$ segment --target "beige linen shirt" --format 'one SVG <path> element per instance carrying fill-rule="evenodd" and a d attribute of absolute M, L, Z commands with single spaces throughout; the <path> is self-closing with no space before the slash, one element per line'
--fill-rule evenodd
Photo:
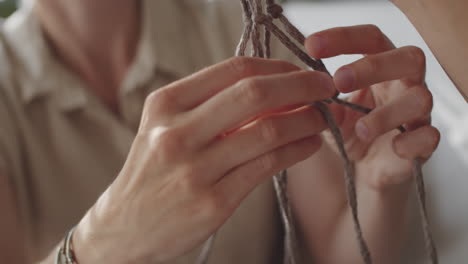
<path fill-rule="evenodd" d="M 190 0 L 143 0 L 142 34 L 135 60 L 119 90 L 121 117 L 116 117 L 89 91 L 85 85 L 56 58 L 44 39 L 40 26 L 31 8 L 23 8 L 6 21 L 1 30 L 0 58 L 0 177 L 7 177 L 17 203 L 30 250 L 35 261 L 43 259 L 63 237 L 66 231 L 76 224 L 118 174 L 125 160 L 137 129 L 145 97 L 153 90 L 205 67 L 232 56 L 240 36 L 242 21 L 238 2 L 233 0 L 204 1 Z M 243 263 L 268 264 L 281 262 L 282 231 L 272 184 L 268 181 L 254 191 L 220 230 L 209 263 Z M 170 263 L 193 263 L 200 250 L 196 250 Z"/>

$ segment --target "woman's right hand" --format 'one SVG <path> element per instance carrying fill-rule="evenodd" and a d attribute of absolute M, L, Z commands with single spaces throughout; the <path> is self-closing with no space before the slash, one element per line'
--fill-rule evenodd
<path fill-rule="evenodd" d="M 238 57 L 213 66 L 152 93 L 146 100 L 140 127 L 125 164 L 120 174 L 78 225 L 73 240 L 76 256 L 80 264 L 97 263 L 153 263 L 164 262 L 184 254 L 202 243 L 227 220 L 245 197 L 261 182 L 277 172 L 305 159 L 317 151 L 321 143 L 318 134 L 327 127 L 319 111 L 310 106 L 298 107 L 333 96 L 335 91 L 332 79 L 323 73 L 300 70 L 287 62 Z"/>

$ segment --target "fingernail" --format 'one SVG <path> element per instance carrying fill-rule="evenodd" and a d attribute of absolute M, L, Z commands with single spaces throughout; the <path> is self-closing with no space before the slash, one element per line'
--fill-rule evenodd
<path fill-rule="evenodd" d="M 355 129 L 357 137 L 364 141 L 368 141 L 370 136 L 369 130 L 367 126 L 365 125 L 363 121 L 358 121 L 356 124 Z"/>
<path fill-rule="evenodd" d="M 355 75 L 353 71 L 349 68 L 343 68 L 339 70 L 335 76 L 335 83 L 338 90 L 342 92 L 350 92 L 355 90 Z"/>

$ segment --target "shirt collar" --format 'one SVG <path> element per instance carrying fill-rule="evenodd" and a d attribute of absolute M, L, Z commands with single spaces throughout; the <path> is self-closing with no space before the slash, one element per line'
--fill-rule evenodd
<path fill-rule="evenodd" d="M 23 7 L 8 19 L 4 25 L 4 34 L 8 45 L 14 54 L 15 69 L 18 69 L 20 74 L 18 80 L 23 101 L 27 104 L 40 96 L 51 95 L 59 100 L 59 106 L 64 110 L 72 110 L 82 106 L 87 102 L 85 90 L 81 81 L 64 67 L 54 56 L 44 37 L 32 5 Z M 189 50 L 180 37 L 183 31 L 183 18 L 177 4 L 172 0 L 142 0 L 142 32 L 134 61 L 130 67 L 120 89 L 121 97 L 143 86 L 153 79 L 157 71 L 168 73 L 172 76 L 179 78 L 190 73 L 191 69 L 183 58 Z"/>
<path fill-rule="evenodd" d="M 186 39 L 190 37 L 186 34 L 190 20 L 187 16 L 187 12 L 191 12 L 181 0 L 142 0 L 142 34 L 139 42 L 136 56 L 134 62 L 130 67 L 122 84 L 121 91 L 123 95 L 143 86 L 153 79 L 162 75 L 171 79 L 179 79 L 192 73 L 196 67 L 190 63 L 193 41 L 199 41 L 199 38 Z"/>
<path fill-rule="evenodd" d="M 147 66 L 150 66 L 150 62 L 154 63 L 154 67 L 145 67 L 148 69 L 152 69 L 162 73 L 171 75 L 174 78 L 181 78 L 193 72 L 197 68 L 193 64 L 192 56 L 194 51 L 192 47 L 199 46 L 200 36 L 193 36 L 198 32 L 190 32 L 189 28 L 199 28 L 190 24 L 194 21 L 188 16 L 193 12 L 183 0 L 144 0 L 143 15 L 145 32 L 139 51 L 141 51 L 137 59 L 136 68 L 143 68 L 144 62 L 147 59 Z M 154 72 L 151 72 L 150 76 L 146 77 L 154 77 Z M 152 57 L 147 57 L 149 53 Z"/>

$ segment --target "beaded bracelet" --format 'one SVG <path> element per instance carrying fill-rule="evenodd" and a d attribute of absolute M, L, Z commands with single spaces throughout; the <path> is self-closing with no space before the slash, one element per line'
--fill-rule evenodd
<path fill-rule="evenodd" d="M 72 244 L 72 237 L 75 230 L 74 226 L 67 234 L 65 237 L 63 244 L 58 250 L 55 261 L 55 264 L 78 264 L 76 261 L 75 255 L 73 251 Z"/>

